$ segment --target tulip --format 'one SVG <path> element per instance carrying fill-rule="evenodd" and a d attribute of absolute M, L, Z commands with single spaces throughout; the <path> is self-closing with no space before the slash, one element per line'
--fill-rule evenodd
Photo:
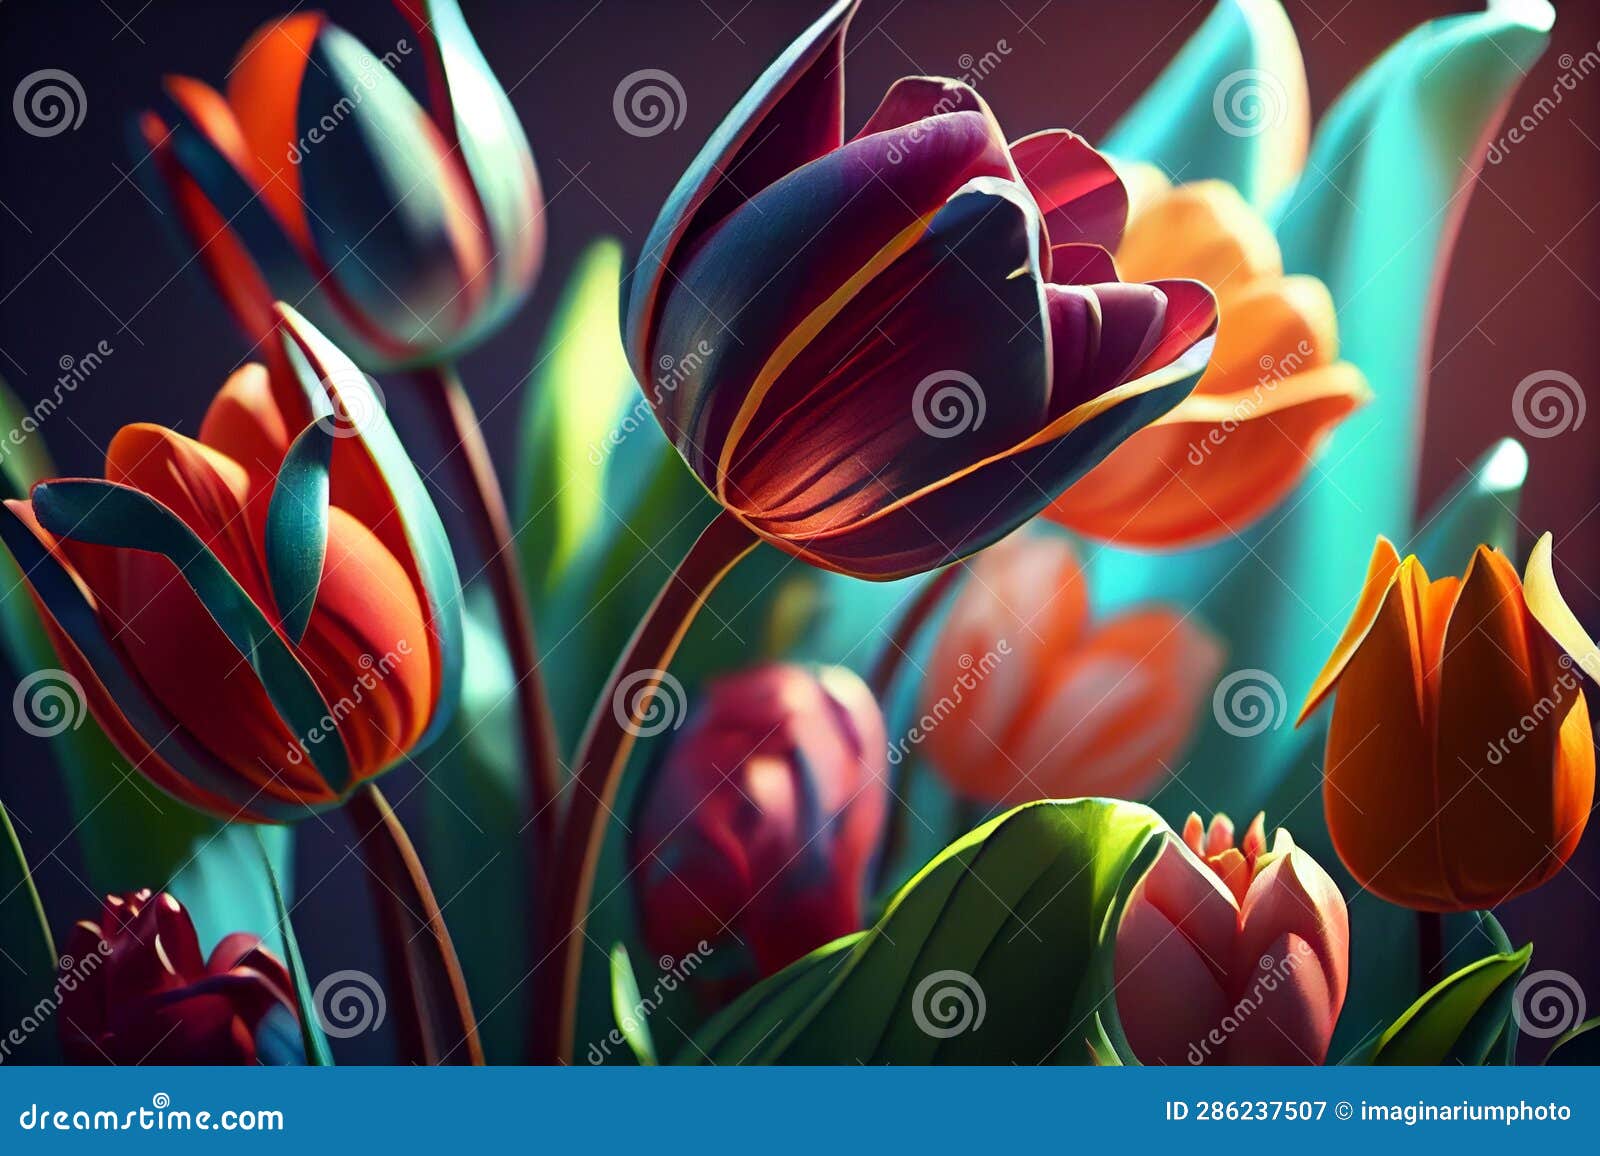
<path fill-rule="evenodd" d="M 1121 275 L 1136 280 L 1183 276 L 1203 280 L 1216 294 L 1219 317 L 1214 353 L 1194 392 L 1158 421 L 1137 432 L 1048 509 L 1050 519 L 1089 536 L 1127 546 L 1173 548 L 1196 545 L 1243 529 L 1274 507 L 1302 480 L 1331 431 L 1371 396 L 1358 368 L 1338 359 L 1338 327 L 1331 296 L 1320 279 L 1284 273 L 1280 249 L 1267 224 L 1230 184 L 1211 180 L 1171 187 L 1159 171 L 1139 165 L 1129 176 L 1130 186 L 1141 190 L 1115 258 Z"/>
<path fill-rule="evenodd" d="M 134 767 L 173 798 L 226 820 L 281 823 L 332 807 L 437 734 L 457 698 L 460 674 L 460 589 L 437 516 L 362 376 L 314 330 L 286 311 L 283 357 L 306 368 L 302 392 L 251 364 L 230 378 L 210 406 L 196 440 L 151 423 L 125 426 L 108 446 L 105 479 L 56 479 L 35 485 L 29 500 L 7 502 L 0 535 L 26 575 L 62 664 L 82 685 L 91 712 Z"/>
<path fill-rule="evenodd" d="M 682 959 L 703 940 L 714 945 L 734 935 L 749 951 L 761 975 L 772 974 L 812 949 L 861 927 L 865 878 L 886 810 L 886 742 L 883 718 L 865 683 L 844 668 L 809 669 L 773 664 L 743 671 L 711 683 L 695 715 L 675 741 L 641 803 L 632 842 L 635 883 L 645 936 L 652 950 Z"/>
<path fill-rule="evenodd" d="M 1327 873 L 1280 828 L 1268 852 L 1263 816 L 1258 815 L 1236 847 L 1232 822 L 1218 814 L 1205 830 L 1198 815 L 1190 814 L 1181 839 L 1167 831 L 1158 860 L 1130 895 L 1117 935 L 1114 964 L 1117 1010 L 1129 1045 L 1143 1064 L 1314 1065 L 1324 1061 L 1348 987 L 1349 926 L 1345 902 Z"/>
<path fill-rule="evenodd" d="M 509 318 L 531 289 L 544 248 L 543 199 L 526 137 L 453 0 L 395 0 L 418 38 L 429 80 L 430 106 L 426 112 L 393 71 L 418 46 L 404 36 L 381 58 L 318 12 L 295 14 L 266 24 L 248 42 L 229 71 L 225 95 L 190 77 L 167 78 L 168 107 L 143 114 L 138 126 L 163 193 L 205 268 L 251 341 L 263 341 L 271 333 L 273 300 L 292 301 L 367 368 L 441 364 L 473 345 Z"/>
<path fill-rule="evenodd" d="M 160 1064 L 250 1065 L 260 1061 L 262 1028 L 272 1029 L 269 1018 L 290 1017 L 276 1027 L 299 1023 L 292 983 L 285 966 L 255 936 L 237 932 L 221 939 L 208 958 L 202 955 L 190 914 L 172 895 L 145 890 L 106 897 L 98 921 L 78 921 L 69 939 L 60 983 L 59 1031 L 66 1058 L 70 1063 L 125 1065 Z"/>
<path fill-rule="evenodd" d="M 1392 903 L 1431 913 L 1486 909 L 1536 888 L 1560 871 L 1579 843 L 1593 801 L 1595 765 L 1592 728 L 1578 670 L 1600 678 L 1600 653 L 1564 602 L 1553 576 L 1551 534 L 1536 543 L 1521 581 L 1503 553 L 1480 545 L 1462 578 L 1430 579 L 1414 555 L 1401 560 L 1388 540 L 1379 537 L 1354 615 L 1306 699 L 1301 723 L 1331 694 L 1335 697 L 1325 760 L 1324 803 L 1334 847 L 1360 885 Z"/>
<path fill-rule="evenodd" d="M 1122 234 L 1127 198 L 1112 166 L 1075 134 L 1057 129 L 1009 142 L 979 93 L 958 81 L 924 77 L 900 79 L 854 138 L 843 135 L 843 37 L 858 0 L 840 0 L 768 69 L 720 126 L 667 199 L 627 293 L 626 345 L 640 382 L 652 381 L 660 364 L 675 364 L 674 377 L 645 391 L 667 436 L 716 500 L 759 537 L 817 566 L 865 578 L 886 579 L 922 572 L 971 554 L 1017 528 L 1133 433 L 1175 406 L 1190 389 L 1216 315 L 1210 292 L 1189 279 L 1123 284 L 1106 252 Z"/>
<path fill-rule="evenodd" d="M 1136 799 L 1155 786 L 1187 742 L 1197 712 L 1222 666 L 1222 648 L 1209 633 L 1172 609 L 1151 606 L 1091 624 L 1088 585 L 1071 544 L 1060 538 L 1018 533 L 975 559 L 921 677 L 921 728 L 929 756 L 952 788 L 969 798 L 993 805 L 1041 797 L 1109 796 Z"/>

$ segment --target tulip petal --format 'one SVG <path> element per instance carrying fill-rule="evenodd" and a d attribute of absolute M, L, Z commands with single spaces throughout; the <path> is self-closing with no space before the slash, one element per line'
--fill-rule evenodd
<path fill-rule="evenodd" d="M 248 364 L 232 374 L 208 407 L 200 428 L 199 442 L 220 452 L 250 471 L 259 484 L 270 484 L 289 447 L 291 439 L 284 413 L 276 401 L 267 369 L 258 364 Z"/>
<path fill-rule="evenodd" d="M 1272 860 L 1255 874 L 1241 904 L 1240 933 L 1236 951 L 1236 979 L 1268 956 L 1283 962 L 1283 936 L 1293 936 L 1315 957 L 1301 961 L 1323 978 L 1325 1032 L 1322 1036 L 1324 1049 L 1348 988 L 1349 924 L 1347 906 L 1334 881 L 1312 857 L 1295 847 L 1287 832 L 1280 829 L 1275 838 Z"/>
<path fill-rule="evenodd" d="M 860 0 L 838 0 L 767 68 L 720 124 L 669 195 L 643 246 L 644 257 L 627 290 L 625 339 L 637 377 L 646 382 L 653 377 L 650 346 L 663 282 L 676 267 L 678 252 L 709 231 L 742 200 L 752 198 L 786 174 L 838 147 L 843 139 L 843 37 Z"/>
<path fill-rule="evenodd" d="M 35 486 L 32 502 L 40 523 L 53 533 L 83 543 L 161 554 L 174 564 L 263 685 L 289 732 L 297 737 L 317 734 L 328 708 L 314 682 L 253 601 L 201 539 L 170 510 L 142 491 L 93 479 L 63 479 Z M 349 783 L 351 769 L 342 743 L 320 743 L 307 753 L 334 793 L 342 793 Z"/>
<path fill-rule="evenodd" d="M 1326 1058 L 1342 997 L 1336 999 L 1329 989 L 1329 979 L 1311 947 L 1297 935 L 1287 934 L 1278 937 L 1257 954 L 1241 955 L 1241 971 L 1233 977 L 1238 986 L 1233 1021 L 1237 1024 L 1227 1038 L 1226 1056 L 1247 1057 L 1251 1065 L 1320 1065 Z"/>
<path fill-rule="evenodd" d="M 1142 1064 L 1193 1064 L 1194 1049 L 1203 1048 L 1212 1029 L 1219 1029 L 1230 1005 L 1219 978 L 1172 918 L 1147 901 L 1138 889 L 1131 898 L 1117 936 L 1115 956 L 1117 1012 L 1130 1047 Z"/>
<path fill-rule="evenodd" d="M 294 440 L 283 460 L 271 498 L 265 531 L 265 557 L 274 601 L 280 612 L 282 629 L 293 643 L 301 642 L 313 610 L 327 552 L 329 471 L 334 438 L 320 424 L 312 423 Z"/>
<path fill-rule="evenodd" d="M 1553 569 L 1552 533 L 1546 531 L 1536 542 L 1530 554 L 1523 579 L 1523 593 L 1528 611 L 1555 643 L 1594 680 L 1600 681 L 1600 649 L 1567 605 L 1556 584 Z"/>
<path fill-rule="evenodd" d="M 1086 243 L 1114 250 L 1121 238 L 1128 213 L 1128 199 L 1119 176 L 1109 161 L 1078 135 L 1063 129 L 1040 131 L 1011 143 L 1012 157 L 1031 195 L 1037 200 L 1051 245 Z"/>
<path fill-rule="evenodd" d="M 1361 645 L 1381 614 L 1400 564 L 1399 556 L 1387 538 L 1379 534 L 1356 608 L 1333 652 L 1312 685 L 1295 725 L 1302 725 L 1339 681 L 1352 657 Z"/>
<path fill-rule="evenodd" d="M 297 153 L 303 143 L 298 117 L 311 58 L 320 33 L 329 26 L 323 13 L 296 13 L 264 24 L 241 49 L 227 80 L 227 104 L 242 139 L 234 160 L 241 172 L 251 176 L 275 214 L 302 246 L 310 246 L 311 236 L 304 205 Z M 307 104 L 320 114 L 334 111 L 334 104 Z"/>
<path fill-rule="evenodd" d="M 1131 221 L 1117 250 L 1117 261 L 1124 277 L 1137 282 L 1176 277 L 1196 278 L 1211 287 L 1226 308 L 1231 296 L 1265 278 L 1277 277 L 1283 269 L 1279 246 L 1265 220 L 1229 185 L 1211 180 L 1182 185 L 1158 197 Z"/>

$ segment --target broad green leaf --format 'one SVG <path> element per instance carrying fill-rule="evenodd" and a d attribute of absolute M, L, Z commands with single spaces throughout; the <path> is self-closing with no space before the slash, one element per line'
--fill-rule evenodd
<path fill-rule="evenodd" d="M 1326 283 L 1338 308 L 1342 355 L 1364 373 L 1376 397 L 1336 430 L 1300 488 L 1245 534 L 1205 549 L 1154 558 L 1125 551 L 1099 551 L 1090 569 L 1097 599 L 1110 606 L 1155 599 L 1185 607 L 1223 636 L 1230 669 L 1262 671 L 1283 688 L 1286 710 L 1304 694 L 1347 621 L 1377 534 L 1405 543 L 1412 537 L 1422 392 L 1434 301 L 1476 164 L 1510 94 L 1545 47 L 1550 13 L 1543 3 L 1521 3 L 1435 20 L 1408 34 L 1373 63 L 1336 102 L 1317 129 L 1305 173 L 1279 204 L 1276 227 L 1288 272 L 1315 275 Z M 1296 800 L 1315 789 L 1314 779 L 1287 781 L 1297 740 L 1285 718 L 1264 731 L 1243 736 L 1208 723 L 1187 759 L 1183 789 L 1169 792 L 1170 814 L 1188 810 L 1196 797 L 1240 814 L 1254 812 L 1280 785 Z"/>
<path fill-rule="evenodd" d="M 284 958 L 291 977 L 298 1010 L 305 1059 L 314 1066 L 331 1066 L 334 1062 L 318 1017 L 318 1008 L 311 989 L 293 929 L 290 914 L 273 868 L 273 856 L 264 839 L 258 846 L 260 863 L 270 885 L 283 946 Z"/>
<path fill-rule="evenodd" d="M 641 1009 L 643 1005 L 627 948 L 618 942 L 611 952 L 612 1004 L 617 1027 L 641 1065 L 652 1066 L 657 1063 L 655 1048 L 647 1021 Z"/>
<path fill-rule="evenodd" d="M 1553 1043 L 1543 1062 L 1548 1065 L 1571 1066 L 1589 1066 L 1600 1065 L 1600 1017 L 1594 1017 L 1576 1026 L 1558 1037 Z"/>
<path fill-rule="evenodd" d="M 682 1059 L 721 1062 L 846 1063 L 987 1063 L 1090 1062 L 1090 1047 L 1108 1045 L 1122 1058 L 1131 1060 L 1116 1012 L 1111 980 L 1116 929 L 1129 892 L 1157 857 L 1164 826 L 1149 808 L 1112 799 L 1030 803 L 991 821 L 954 843 L 906 885 L 873 928 L 814 953 L 758 986 L 707 1027 Z"/>
<path fill-rule="evenodd" d="M 1264 208 L 1292 182 L 1304 160 L 1309 127 L 1309 105 L 1304 67 L 1294 30 L 1278 0 L 1221 0 L 1201 27 L 1102 144 L 1114 156 L 1156 164 L 1175 182 L 1218 179 L 1234 184 L 1257 207 Z"/>
<path fill-rule="evenodd" d="M 24 1030 L 39 1002 L 51 994 L 57 970 L 57 958 L 50 929 L 27 861 L 9 815 L 0 802 L 0 1018 L 6 1028 Z M 55 1059 L 56 1039 L 54 1025 L 44 1025 L 28 1033 L 17 1055 L 36 1061 Z"/>
<path fill-rule="evenodd" d="M 322 575 L 327 546 L 329 511 L 329 470 L 334 440 L 322 425 L 313 422 L 291 444 L 279 468 L 269 507 L 264 539 L 267 568 L 273 596 L 282 617 L 284 631 L 296 645 L 302 640 L 313 610 Z"/>
<path fill-rule="evenodd" d="M 1503 1033 L 1512 1011 L 1516 985 L 1526 969 L 1533 948 L 1530 944 L 1515 952 L 1490 955 L 1458 971 L 1428 991 L 1381 1036 L 1369 1062 L 1375 1065 L 1431 1066 L 1445 1064 L 1482 1065 L 1490 1059 L 1497 1043 L 1503 1043 Z"/>

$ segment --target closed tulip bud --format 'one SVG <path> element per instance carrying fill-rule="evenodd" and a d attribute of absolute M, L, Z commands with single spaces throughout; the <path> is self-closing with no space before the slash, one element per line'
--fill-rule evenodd
<path fill-rule="evenodd" d="M 1448 912 L 1489 908 L 1539 886 L 1560 871 L 1579 843 L 1594 798 L 1594 738 L 1579 670 L 1600 678 L 1600 654 L 1555 587 L 1549 533 L 1535 544 L 1522 579 L 1501 552 L 1480 545 L 1462 578 L 1430 579 L 1414 555 L 1401 560 L 1388 540 L 1379 538 L 1355 613 L 1306 701 L 1301 722 L 1330 694 L 1334 699 L 1325 762 L 1324 799 L 1329 830 L 1340 859 L 1363 886 L 1392 903 L 1423 911 Z"/>
<path fill-rule="evenodd" d="M 748 948 L 761 975 L 775 972 L 812 949 L 862 927 L 863 890 L 886 810 L 886 737 L 881 713 L 866 685 L 847 669 L 766 665 L 710 683 L 695 714 L 675 741 L 642 799 L 632 841 L 637 895 L 651 949 L 681 959 L 703 940 L 713 944 L 736 942 Z"/>
<path fill-rule="evenodd" d="M 1316 451 L 1337 425 L 1368 400 L 1371 394 L 1359 369 L 1339 359 L 1338 324 L 1329 290 L 1315 277 L 1285 274 L 1280 249 L 1267 224 L 1230 184 L 1211 180 L 1171 187 L 1158 169 L 1136 165 L 1127 174 L 1130 186 L 1142 189 L 1115 257 L 1123 275 L 1135 280 L 1186 276 L 1204 281 L 1217 296 L 1218 324 L 1214 354 L 1193 393 L 1158 422 L 1134 434 L 1048 510 L 1046 516 L 1078 532 L 1126 546 L 1185 548 L 1243 530 L 1284 498 L 1310 470 Z"/>
<path fill-rule="evenodd" d="M 1189 739 L 1200 705 L 1209 694 L 1222 662 L 1222 646 L 1205 629 L 1174 610 L 1157 606 L 1138 609 L 1098 622 L 1091 621 L 1088 584 L 1071 544 L 1061 538 L 1021 532 L 974 558 L 922 676 L 919 725 L 928 757 L 948 784 L 969 799 L 992 804 L 1014 804 L 1041 797 L 1107 796 L 1137 799 L 1157 786 Z"/>
<path fill-rule="evenodd" d="M 1205 830 L 1198 815 L 1190 815 L 1180 839 L 1169 831 L 1158 859 L 1130 896 L 1117 936 L 1114 965 L 1118 1014 L 1133 1054 L 1144 1064 L 1311 1065 L 1323 1063 L 1348 988 L 1349 915 L 1342 897 L 1327 873 L 1279 828 L 1268 851 L 1263 816 L 1258 815 L 1236 847 L 1232 822 L 1219 814 Z"/>
<path fill-rule="evenodd" d="M 627 294 L 626 345 L 649 404 L 666 434 L 713 496 L 757 535 L 812 564 L 872 580 L 915 574 L 972 554 L 1025 523 L 1129 436 L 1179 403 L 1202 364 L 1216 313 L 1209 289 L 1188 279 L 1125 284 L 1107 252 L 1121 236 L 1127 204 L 1121 181 L 1106 159 L 1073 133 L 1054 129 L 1011 141 L 978 91 L 958 80 L 912 76 L 896 82 L 855 136 L 845 137 L 844 36 L 858 0 L 840 0 L 782 54 L 724 120 L 671 193 L 649 236 Z"/>
<path fill-rule="evenodd" d="M 136 770 L 179 801 L 227 820 L 284 823 L 339 804 L 358 787 L 430 741 L 447 721 L 459 692 L 461 650 L 460 589 L 442 525 L 365 378 L 314 329 L 285 311 L 283 360 L 304 370 L 295 381 L 272 380 L 261 366 L 246 366 L 230 379 L 212 403 L 195 440 L 150 423 L 123 427 L 108 447 L 105 479 L 55 479 L 36 485 L 29 500 L 6 502 L 0 536 L 27 577 L 62 665 L 80 683 L 94 717 Z"/>
<path fill-rule="evenodd" d="M 543 199 L 528 144 L 505 93 L 493 77 L 454 0 L 395 0 L 417 39 L 399 36 L 382 58 L 319 13 L 299 13 L 268 23 L 249 41 L 230 70 L 225 94 L 187 76 L 167 78 L 165 107 L 145 114 L 138 127 L 161 192 L 217 288 L 252 341 L 271 332 L 273 300 L 291 300 L 367 368 L 436 364 L 455 358 L 506 320 L 525 298 L 538 271 L 544 246 Z M 429 79 L 429 106 L 425 111 L 394 72 L 415 52 Z"/>
<path fill-rule="evenodd" d="M 278 1032 L 299 1022 L 292 984 L 285 966 L 252 935 L 237 933 L 224 937 L 207 958 L 202 955 L 189 912 L 170 894 L 144 891 L 107 897 L 97 920 L 78 922 L 68 941 L 60 987 L 59 1032 L 68 1062 L 92 1065 L 249 1065 L 263 1059 L 259 1036 L 269 1016 L 283 1017 Z"/>

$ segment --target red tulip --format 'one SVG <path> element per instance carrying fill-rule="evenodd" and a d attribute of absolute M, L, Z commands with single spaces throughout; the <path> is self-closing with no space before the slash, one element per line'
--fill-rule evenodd
<path fill-rule="evenodd" d="M 0 535 L 27 576 L 62 664 L 81 683 L 95 718 L 139 773 L 182 802 L 229 820 L 279 823 L 332 807 L 436 734 L 454 705 L 460 672 L 460 591 L 439 520 L 360 374 L 307 325 L 291 318 L 294 357 L 313 368 L 304 397 L 252 364 L 229 379 L 205 415 L 198 441 L 151 423 L 124 426 L 108 447 L 105 479 L 56 479 L 36 485 L 29 500 L 7 502 Z M 327 408 L 331 398 L 356 425 L 309 417 L 311 401 Z"/>
<path fill-rule="evenodd" d="M 508 319 L 532 287 L 544 248 L 543 198 L 526 137 L 453 0 L 395 0 L 416 34 L 431 93 L 426 112 L 394 72 L 419 46 L 401 35 L 382 59 L 320 13 L 296 13 L 258 29 L 229 70 L 225 95 L 187 76 L 166 79 L 167 107 L 144 114 L 139 127 L 153 158 L 156 183 L 236 318 L 254 341 L 271 332 L 273 300 L 292 301 L 367 367 L 435 364 L 451 359 Z"/>
<path fill-rule="evenodd" d="M 1117 243 L 1128 208 L 1124 189 L 1110 164 L 1076 135 L 1059 129 L 1009 142 L 982 96 L 959 81 L 916 76 L 898 81 L 855 137 L 844 137 L 844 32 L 858 0 L 840 0 L 774 63 L 724 121 L 667 199 L 629 290 L 625 339 L 640 382 L 655 382 L 660 364 L 675 368 L 645 392 L 664 431 L 715 498 L 760 537 L 818 566 L 880 580 L 925 571 L 980 550 L 1025 522 L 1134 433 L 1184 398 L 1204 356 L 1181 357 L 1212 331 L 1216 310 L 1209 290 L 1193 280 L 1122 284 L 1106 250 Z"/>
<path fill-rule="evenodd" d="M 1158 860 L 1133 892 L 1119 928 L 1115 956 L 1117 1010 L 1133 1053 L 1144 1064 L 1320 1064 L 1325 1058 L 1348 987 L 1349 917 L 1338 889 L 1322 868 L 1279 828 L 1269 852 L 1260 814 L 1235 848 L 1232 823 L 1219 814 L 1206 832 L 1197 814 L 1189 816 L 1181 841 L 1169 832 Z"/>
<path fill-rule="evenodd" d="M 632 843 L 637 896 L 651 950 L 681 958 L 703 941 L 720 945 L 730 932 L 749 949 L 761 974 L 773 973 L 814 948 L 861 927 L 864 883 L 886 810 L 886 736 L 880 711 L 865 684 L 846 669 L 768 665 L 717 680 L 705 690 L 705 700 L 672 747 L 641 803 Z"/>
<path fill-rule="evenodd" d="M 130 1065 L 175 1064 L 235 1065 L 259 1062 L 258 1034 L 269 1015 L 287 1013 L 290 1025 L 299 1021 L 287 968 L 252 935 L 237 933 L 226 936 L 206 959 L 202 955 L 190 915 L 174 897 L 145 890 L 106 898 L 98 922 L 79 921 L 67 942 L 68 965 L 60 983 L 59 1029 L 66 1057 L 71 1063 Z"/>
<path fill-rule="evenodd" d="M 1222 645 L 1199 625 L 1170 608 L 1152 605 L 1092 623 L 1087 582 L 1070 542 L 1023 531 L 975 558 L 921 677 L 920 721 L 928 755 L 944 780 L 966 797 L 988 803 L 1016 803 L 1040 797 L 1107 796 L 1138 799 L 1174 771 L 1170 763 L 1188 742 L 1199 706 L 1210 692 L 1222 660 Z"/>

